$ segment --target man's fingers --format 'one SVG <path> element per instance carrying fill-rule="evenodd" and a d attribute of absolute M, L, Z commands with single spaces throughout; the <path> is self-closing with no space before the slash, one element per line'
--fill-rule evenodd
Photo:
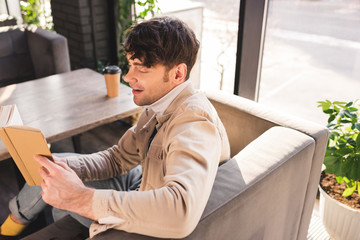
<path fill-rule="evenodd" d="M 59 176 L 64 174 L 64 171 L 70 172 L 74 172 L 73 171 L 65 162 L 53 162 L 48 159 L 47 158 L 40 155 L 36 155 L 35 154 L 34 159 L 43 166 L 40 169 L 40 175 L 41 175 L 43 179 L 49 176 L 50 175 L 55 176 Z"/>
<path fill-rule="evenodd" d="M 44 167 L 40 167 L 39 170 L 41 177 L 43 178 L 49 175 L 49 171 Z"/>
<path fill-rule="evenodd" d="M 47 169 L 48 173 L 52 173 L 57 170 L 59 166 L 45 157 L 40 155 L 35 155 L 34 158 L 35 162 L 36 161 L 45 168 Z"/>

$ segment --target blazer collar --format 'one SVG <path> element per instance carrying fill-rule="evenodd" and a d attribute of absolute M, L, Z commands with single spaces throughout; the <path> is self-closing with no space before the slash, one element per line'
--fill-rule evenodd
<path fill-rule="evenodd" d="M 184 90 L 180 92 L 177 97 L 173 100 L 169 106 L 165 111 L 163 115 L 159 116 L 156 116 L 157 122 L 158 122 L 157 129 L 160 128 L 163 123 L 167 121 L 176 109 L 189 97 L 195 93 L 195 89 L 193 88 L 192 84 L 189 84 Z"/>

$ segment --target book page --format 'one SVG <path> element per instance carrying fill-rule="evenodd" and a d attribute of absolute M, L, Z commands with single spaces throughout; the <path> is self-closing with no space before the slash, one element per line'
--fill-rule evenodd
<path fill-rule="evenodd" d="M 19 112 L 15 104 L 11 105 L 8 105 L 0 106 L 0 127 L 2 127 L 14 125 L 23 125 L 23 121 L 22 120 Z"/>
<path fill-rule="evenodd" d="M 14 104 L 10 105 L 6 105 L 0 106 L 0 127 L 3 127 L 15 125 L 23 125 L 23 122 L 21 118 L 20 114 L 16 105 Z M 1 142 L 0 140 L 0 145 L 3 149 L 4 147 L 4 145 L 3 140 L 4 142 L 3 138 Z"/>

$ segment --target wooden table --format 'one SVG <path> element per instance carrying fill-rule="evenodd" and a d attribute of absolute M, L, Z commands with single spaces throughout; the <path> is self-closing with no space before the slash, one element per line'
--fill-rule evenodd
<path fill-rule="evenodd" d="M 55 75 L 27 82 L 7 86 L 0 89 L 0 105 L 16 104 L 25 125 L 41 129 L 49 144 L 81 133 L 107 123 L 130 116 L 141 111 L 142 108 L 133 103 L 133 96 L 130 88 L 120 83 L 119 97 L 107 98 L 105 82 L 103 75 L 89 69 L 82 69 L 74 71 Z M 10 157 L 9 153 L 1 141 L 0 148 L 0 161 Z"/>

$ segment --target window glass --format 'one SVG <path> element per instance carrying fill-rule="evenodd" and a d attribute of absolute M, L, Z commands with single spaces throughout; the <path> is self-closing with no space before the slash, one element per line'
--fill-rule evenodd
<path fill-rule="evenodd" d="M 201 43 L 201 49 L 197 65 L 193 68 L 191 79 L 195 87 L 205 90 L 216 89 L 221 89 L 228 92 L 233 93 L 235 70 L 237 41 L 238 21 L 239 7 L 240 1 L 236 0 L 180 0 L 158 0 L 162 14 L 169 15 L 173 15 L 181 19 L 189 25 L 194 31 Z"/>
<path fill-rule="evenodd" d="M 269 5 L 261 74 L 259 98 L 259 102 L 301 117 L 324 124 L 326 117 L 317 106 L 317 101 L 322 101 L 326 99 L 333 101 L 351 101 L 360 98 L 360 2 L 355 0 L 269 0 Z"/>

